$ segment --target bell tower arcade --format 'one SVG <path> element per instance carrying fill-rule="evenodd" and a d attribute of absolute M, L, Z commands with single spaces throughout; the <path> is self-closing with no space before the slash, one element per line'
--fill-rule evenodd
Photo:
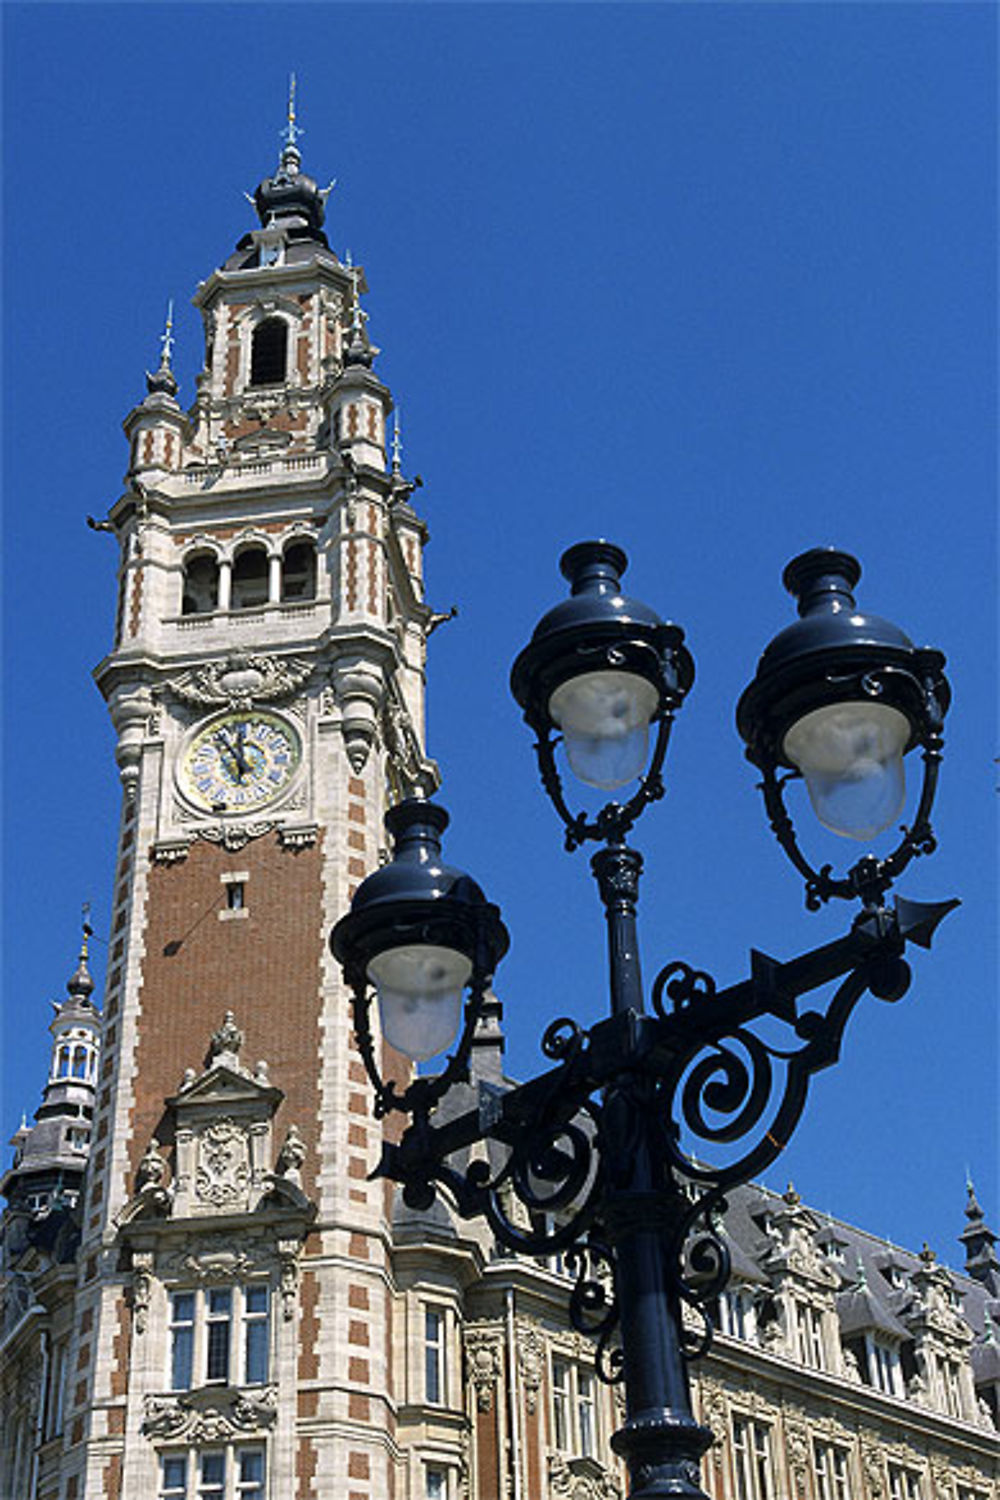
<path fill-rule="evenodd" d="M 393 399 L 378 375 L 361 305 L 366 276 L 333 253 L 323 230 L 327 195 L 302 169 L 292 108 L 278 167 L 252 194 L 259 224 L 196 290 L 206 349 L 191 409 L 179 405 L 169 318 L 159 364 L 124 424 L 129 451 L 125 490 L 100 525 L 116 536 L 121 556 L 113 648 L 94 673 L 114 724 L 122 798 L 102 1042 L 85 1210 L 61 1494 L 70 1500 L 239 1495 L 244 1500 L 384 1500 L 393 1493 L 394 1440 L 387 1188 L 366 1181 L 382 1147 L 327 934 L 377 860 L 386 797 L 435 787 L 436 771 L 423 752 L 423 676 L 429 612 L 422 588 L 423 526 L 386 435 Z"/>

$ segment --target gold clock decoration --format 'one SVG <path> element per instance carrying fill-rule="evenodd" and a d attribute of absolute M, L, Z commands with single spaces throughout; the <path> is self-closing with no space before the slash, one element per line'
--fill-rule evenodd
<path fill-rule="evenodd" d="M 265 710 L 233 711 L 212 720 L 196 733 L 183 757 L 179 779 L 186 797 L 200 808 L 212 811 L 251 811 L 269 802 L 286 789 L 301 760 L 301 744 L 297 733 L 286 720 Z"/>

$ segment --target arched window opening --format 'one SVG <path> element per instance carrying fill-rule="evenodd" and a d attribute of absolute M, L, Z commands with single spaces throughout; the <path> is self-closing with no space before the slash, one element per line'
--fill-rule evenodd
<path fill-rule="evenodd" d="M 257 324 L 252 336 L 251 354 L 250 385 L 255 386 L 280 383 L 285 380 L 287 360 L 288 326 L 282 318 L 270 317 Z"/>
<path fill-rule="evenodd" d="M 257 607 L 268 603 L 268 557 L 263 547 L 252 547 L 240 552 L 233 565 L 231 607 L 235 610 Z"/>
<path fill-rule="evenodd" d="M 282 601 L 314 598 L 316 591 L 316 552 L 314 544 L 309 541 L 293 543 L 287 547 L 282 558 L 281 595 Z"/>
<path fill-rule="evenodd" d="M 194 555 L 185 561 L 182 600 L 182 615 L 212 613 L 218 606 L 219 569 L 216 558 L 210 553 L 203 552 Z"/>
<path fill-rule="evenodd" d="M 70 1049 L 67 1045 L 59 1048 L 58 1059 L 57 1076 L 62 1077 L 68 1077 L 70 1074 Z"/>
<path fill-rule="evenodd" d="M 74 1048 L 73 1057 L 73 1078 L 85 1078 L 87 1073 L 87 1067 L 88 1051 L 86 1047 L 78 1045 Z"/>

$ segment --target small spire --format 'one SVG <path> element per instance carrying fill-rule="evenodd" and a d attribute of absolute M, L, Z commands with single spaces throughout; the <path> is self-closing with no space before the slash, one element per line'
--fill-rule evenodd
<path fill-rule="evenodd" d="M 295 141 L 304 133 L 296 124 L 295 94 L 296 88 L 296 78 L 294 72 L 290 76 L 287 121 L 285 127 L 281 133 L 281 138 L 285 143 L 281 152 L 279 163 L 279 175 L 283 173 L 287 177 L 295 177 L 298 173 L 301 162 L 301 154 Z"/>
<path fill-rule="evenodd" d="M 353 299 L 351 330 L 351 336 L 345 359 L 346 365 L 362 365 L 370 368 L 373 361 L 372 352 L 365 338 L 365 325 L 368 317 L 361 308 L 360 295 L 361 269 L 351 265 L 350 272 L 353 290 Z"/>
<path fill-rule="evenodd" d="M 160 337 L 161 349 L 161 368 L 170 368 L 174 340 L 172 332 L 173 326 L 173 298 L 169 299 L 164 332 Z"/>
<path fill-rule="evenodd" d="M 394 414 L 394 425 L 391 448 L 392 472 L 393 476 L 399 476 L 401 472 L 402 443 L 401 438 L 400 410 L 397 405 Z"/>
<path fill-rule="evenodd" d="M 146 384 L 149 395 L 163 394 L 171 398 L 176 397 L 178 385 L 171 368 L 171 359 L 175 341 L 173 335 L 173 298 L 168 303 L 164 332 L 160 337 L 161 355 L 159 367 L 153 374 L 146 372 Z"/>
<path fill-rule="evenodd" d="M 295 95 L 296 91 L 296 76 L 294 72 L 290 76 L 286 126 L 281 135 L 286 144 L 294 149 L 297 140 L 304 132 L 296 125 Z"/>
<path fill-rule="evenodd" d="M 856 1272 L 858 1289 L 865 1291 L 868 1289 L 867 1279 L 865 1267 L 860 1253 L 858 1253 L 856 1259 Z"/>
<path fill-rule="evenodd" d="M 67 990 L 71 997 L 88 998 L 96 986 L 88 968 L 89 948 L 89 938 L 94 934 L 89 919 L 91 906 L 89 902 L 84 902 L 82 908 L 82 936 L 77 968 L 67 982 Z"/>

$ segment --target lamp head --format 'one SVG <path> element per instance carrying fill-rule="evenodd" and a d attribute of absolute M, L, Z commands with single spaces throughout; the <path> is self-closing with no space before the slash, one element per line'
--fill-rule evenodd
<path fill-rule="evenodd" d="M 369 982 L 376 987 L 385 1039 L 413 1061 L 423 1061 L 446 1051 L 460 1030 L 463 992 L 476 971 L 484 982 L 507 950 L 509 940 L 496 908 L 489 904 L 479 886 L 465 873 L 443 862 L 440 838 L 450 819 L 442 806 L 412 798 L 389 809 L 384 822 L 394 841 L 393 859 L 363 881 L 354 896 L 350 912 L 335 925 L 330 945 L 356 992 L 364 992 Z"/>
<path fill-rule="evenodd" d="M 835 832 L 858 839 L 868 839 L 890 825 L 902 811 L 905 792 L 903 757 L 938 734 L 950 699 L 941 652 L 918 648 L 894 623 L 858 610 L 853 593 L 862 571 L 852 555 L 829 546 L 804 553 L 787 565 L 782 580 L 798 602 L 799 619 L 780 632 L 766 648 L 737 708 L 737 726 L 751 760 L 767 772 L 782 767 L 802 773 L 818 819 Z"/>
<path fill-rule="evenodd" d="M 622 593 L 621 578 L 628 564 L 623 550 L 602 540 L 576 544 L 562 555 L 560 567 L 570 586 L 570 596 L 545 614 L 512 666 L 511 691 L 540 738 L 562 733 L 571 770 L 584 783 L 603 790 L 614 790 L 641 776 L 648 760 L 649 725 L 680 704 L 693 679 L 693 665 L 679 628 L 663 621 L 649 606 Z"/>

